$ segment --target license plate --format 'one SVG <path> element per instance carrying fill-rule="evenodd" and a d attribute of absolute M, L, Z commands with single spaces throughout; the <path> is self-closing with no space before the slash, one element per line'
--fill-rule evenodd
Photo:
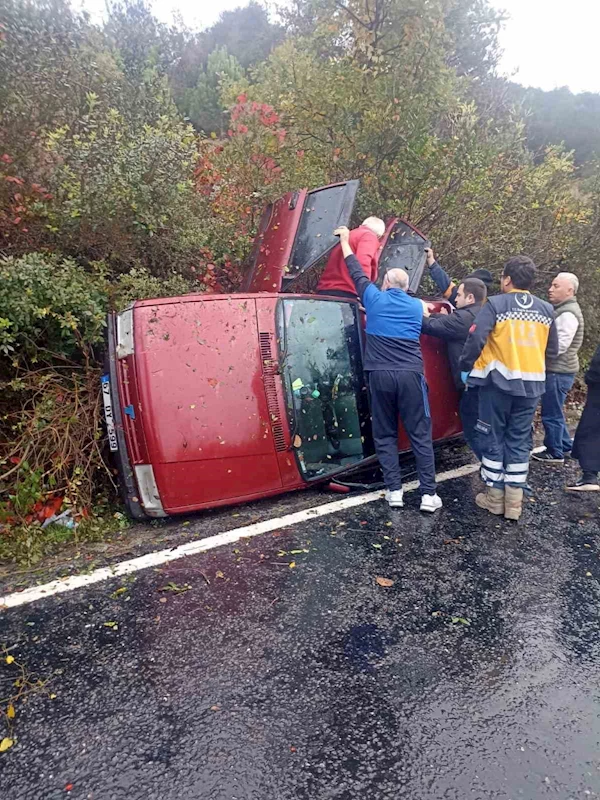
<path fill-rule="evenodd" d="M 110 381 L 108 375 L 103 375 L 101 381 L 104 412 L 110 451 L 114 452 L 118 450 L 118 445 L 114 420 L 112 408 L 112 404 L 110 392 Z"/>

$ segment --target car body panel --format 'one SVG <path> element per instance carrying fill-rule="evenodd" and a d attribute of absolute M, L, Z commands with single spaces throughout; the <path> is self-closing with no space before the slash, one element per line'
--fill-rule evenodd
<path fill-rule="evenodd" d="M 109 318 L 109 381 L 122 484 L 130 512 L 137 518 L 143 514 L 142 492 L 158 494 L 154 517 L 255 500 L 330 479 L 373 460 L 371 431 L 365 429 L 364 379 L 349 380 L 357 368 L 355 351 L 362 365 L 360 341 L 364 334 L 360 316 L 343 312 L 331 331 L 307 342 L 307 351 L 314 347 L 321 391 L 292 402 L 292 376 L 287 374 L 285 344 L 281 339 L 280 309 L 289 301 L 359 305 L 354 301 L 292 293 L 296 279 L 322 259 L 337 242 L 332 229 L 349 221 L 358 182 L 352 181 L 315 190 L 288 193 L 265 211 L 254 248 L 254 259 L 245 284 L 251 289 L 230 295 L 199 294 L 135 302 L 132 310 L 133 342 L 130 353 L 119 344 L 119 326 L 114 314 Z M 421 341 L 432 416 L 434 441 L 442 442 L 461 433 L 457 394 L 451 375 L 444 342 L 424 335 Z M 401 267 L 409 272 L 411 290 L 416 291 L 424 269 L 426 237 L 406 221 L 395 217 L 388 223 L 380 252 L 380 279 L 388 268 Z M 314 416 L 315 431 L 303 418 L 303 443 L 297 444 L 297 412 Z M 341 365 L 346 339 L 355 341 L 346 371 L 329 363 L 329 357 Z M 297 362 L 294 369 L 304 371 L 304 383 L 311 381 L 312 364 Z M 410 450 L 408 437 L 400 424 L 399 452 Z M 337 336 L 331 357 L 316 352 Z M 341 434 L 332 432 L 331 415 Z"/>

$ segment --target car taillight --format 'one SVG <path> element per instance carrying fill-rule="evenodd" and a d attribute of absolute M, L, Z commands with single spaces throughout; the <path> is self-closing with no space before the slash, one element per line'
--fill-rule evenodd
<path fill-rule="evenodd" d="M 117 357 L 121 359 L 134 354 L 133 315 L 133 308 L 131 307 L 117 315 L 117 348 L 116 346 Z"/>
<path fill-rule="evenodd" d="M 154 475 L 153 469 L 151 465 L 138 465 L 134 467 L 141 502 L 146 514 L 151 517 L 163 517 L 167 516 L 164 511 L 156 482 Z"/>

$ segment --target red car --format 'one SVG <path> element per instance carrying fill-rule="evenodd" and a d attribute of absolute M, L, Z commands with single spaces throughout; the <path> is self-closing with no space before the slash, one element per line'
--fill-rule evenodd
<path fill-rule="evenodd" d="M 362 367 L 363 322 L 358 302 L 305 293 L 316 283 L 317 267 L 337 242 L 331 231 L 350 220 L 358 184 L 355 180 L 314 190 L 289 193 L 264 211 L 248 275 L 241 293 L 225 295 L 198 294 L 136 302 L 123 312 L 108 319 L 109 371 L 103 378 L 103 398 L 110 447 L 117 457 L 126 504 L 133 517 L 158 517 L 253 500 L 298 489 L 339 476 L 374 458 L 368 399 Z M 434 439 L 439 442 L 461 433 L 457 394 L 451 377 L 444 343 L 423 335 L 422 344 L 432 412 Z M 406 221 L 392 219 L 381 244 L 380 273 L 397 266 L 409 271 L 411 291 L 418 291 L 424 267 L 426 238 Z M 408 438 L 401 431 L 398 450 L 409 450 Z"/>

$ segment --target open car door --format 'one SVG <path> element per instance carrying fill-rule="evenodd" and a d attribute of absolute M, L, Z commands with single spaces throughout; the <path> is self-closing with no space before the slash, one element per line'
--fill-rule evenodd
<path fill-rule="evenodd" d="M 378 270 L 378 285 L 381 285 L 386 272 L 391 269 L 400 268 L 406 271 L 409 276 L 409 290 L 416 294 L 422 278 L 426 260 L 425 248 L 430 247 L 430 242 L 420 231 L 404 219 L 394 218 L 386 223 L 386 231 L 380 245 L 380 252 Z"/>
<path fill-rule="evenodd" d="M 354 180 L 322 187 L 311 191 L 304 190 L 288 193 L 267 208 L 261 221 L 252 254 L 250 268 L 243 285 L 243 291 L 276 293 L 288 291 L 295 280 L 326 255 L 338 242 L 332 231 L 337 227 L 349 224 L 359 183 Z"/>

